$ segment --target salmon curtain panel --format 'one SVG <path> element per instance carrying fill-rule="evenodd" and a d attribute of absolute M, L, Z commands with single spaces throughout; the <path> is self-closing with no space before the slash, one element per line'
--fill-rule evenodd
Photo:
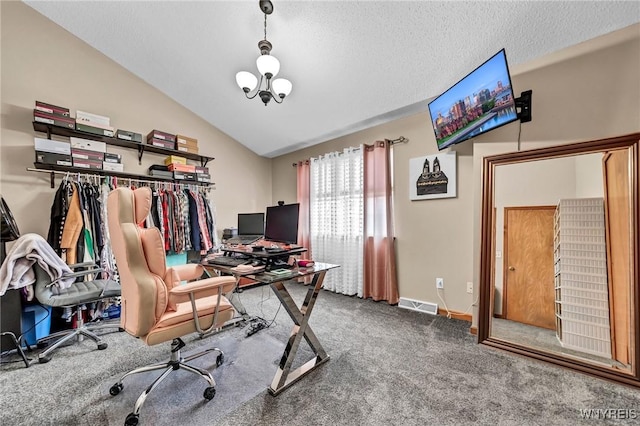
<path fill-rule="evenodd" d="M 391 154 L 391 141 L 377 141 L 374 145 L 365 145 L 364 156 L 364 278 L 363 298 L 371 298 L 376 301 L 386 301 L 390 304 L 397 304 L 399 301 L 393 220 L 393 212 Z"/>
<path fill-rule="evenodd" d="M 307 252 L 304 256 L 309 259 L 313 259 L 311 250 L 310 231 L 310 161 L 308 160 L 297 162 L 297 201 L 300 205 L 299 212 L 298 235 L 297 241 L 298 245 L 307 248 Z"/>

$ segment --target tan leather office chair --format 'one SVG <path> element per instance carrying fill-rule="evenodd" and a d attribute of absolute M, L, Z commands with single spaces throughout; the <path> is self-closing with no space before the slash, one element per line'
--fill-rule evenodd
<path fill-rule="evenodd" d="M 234 316 L 235 311 L 223 294 L 232 291 L 235 285 L 234 277 L 217 277 L 180 284 L 181 281 L 199 279 L 203 273 L 202 266 L 193 264 L 167 268 L 162 238 L 157 228 L 144 229 L 139 226 L 147 216 L 151 205 L 152 195 L 149 188 L 130 189 L 118 188 L 110 193 L 108 199 L 108 222 L 112 245 L 120 277 L 122 298 L 121 325 L 128 333 L 143 340 L 148 346 L 171 341 L 171 357 L 169 362 L 142 367 L 127 373 L 110 389 L 111 395 L 117 395 L 123 388 L 122 381 L 131 374 L 156 370 L 165 370 L 138 398 L 133 411 L 126 418 L 125 425 L 134 425 L 138 423 L 140 409 L 149 393 L 173 371 L 180 369 L 202 376 L 209 384 L 203 395 L 208 401 L 215 396 L 215 382 L 208 371 L 186 364 L 190 360 L 212 351 L 218 351 L 217 366 L 223 362 L 222 350 L 212 348 L 187 358 L 181 358 L 180 350 L 185 344 L 179 337 L 196 332 L 205 333 L 221 326 Z"/>

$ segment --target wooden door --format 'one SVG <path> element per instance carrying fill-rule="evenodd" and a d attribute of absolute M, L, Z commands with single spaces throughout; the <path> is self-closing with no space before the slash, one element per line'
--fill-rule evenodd
<path fill-rule="evenodd" d="M 555 206 L 535 206 L 531 207 L 505 207 L 504 218 L 504 281 L 503 318 L 539 327 L 555 330 L 556 325 L 554 304 L 555 304 L 553 248 L 553 230 Z"/>
<path fill-rule="evenodd" d="M 628 150 L 610 151 L 604 155 L 603 160 L 605 199 L 605 228 L 607 244 L 607 260 L 609 280 L 609 294 L 612 358 L 625 365 L 629 365 L 632 358 L 630 339 L 632 305 L 631 304 L 632 250 L 630 214 L 632 210 L 630 195 L 631 194 L 629 181 L 630 169 L 630 160 Z"/>

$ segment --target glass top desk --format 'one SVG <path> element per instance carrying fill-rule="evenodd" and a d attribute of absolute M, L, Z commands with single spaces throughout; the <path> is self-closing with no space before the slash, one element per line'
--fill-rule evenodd
<path fill-rule="evenodd" d="M 325 351 L 308 323 L 310 317 L 327 271 L 340 266 L 338 265 L 323 263 L 315 263 L 312 267 L 290 269 L 286 273 L 275 275 L 262 272 L 252 274 L 239 272 L 240 276 L 249 276 L 256 281 L 270 286 L 292 320 L 294 324 L 272 383 L 268 389 L 271 394 L 275 396 L 330 359 L 329 355 Z M 312 277 L 312 281 L 308 286 L 307 295 L 299 308 L 285 286 L 285 282 L 304 277 Z M 294 370 L 291 369 L 296 354 L 303 337 L 315 355 L 315 357 Z M 211 268 L 236 275 L 232 268 L 215 265 L 203 262 L 204 268 Z"/>

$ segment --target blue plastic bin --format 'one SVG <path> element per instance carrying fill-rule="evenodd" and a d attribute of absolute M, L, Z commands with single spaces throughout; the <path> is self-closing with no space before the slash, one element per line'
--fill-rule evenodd
<path fill-rule="evenodd" d="M 44 306 L 35 304 L 37 305 L 28 305 L 23 307 L 21 319 L 23 336 L 25 341 L 30 345 L 35 345 L 38 339 L 46 337 L 50 334 L 51 322 L 51 307 Z"/>

